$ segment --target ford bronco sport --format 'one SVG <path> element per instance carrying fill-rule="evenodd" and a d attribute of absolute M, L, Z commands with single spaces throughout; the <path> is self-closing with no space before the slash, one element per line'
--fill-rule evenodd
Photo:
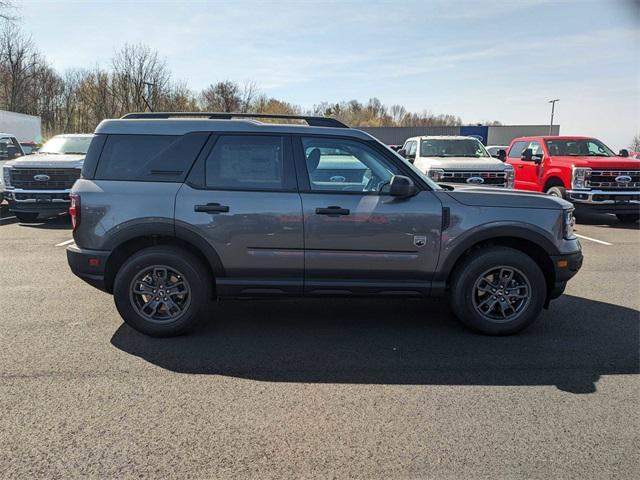
<path fill-rule="evenodd" d="M 455 315 L 468 326 L 486 334 L 511 334 L 531 324 L 551 299 L 558 297 L 582 264 L 581 246 L 573 233 L 572 204 L 546 195 L 485 188 L 443 189 L 369 134 L 348 127 L 334 119 L 319 117 L 292 117 L 309 125 L 263 123 L 249 118 L 293 118 L 253 114 L 187 113 L 146 113 L 104 121 L 97 127 L 82 169 L 82 176 L 72 188 L 70 209 L 75 243 L 66 249 L 71 271 L 96 287 L 113 294 L 118 312 L 131 327 L 153 336 L 168 336 L 186 332 L 205 314 L 213 298 L 247 296 L 449 296 Z"/>
<path fill-rule="evenodd" d="M 456 136 L 422 136 L 407 139 L 400 153 L 418 169 L 425 174 L 435 182 L 460 185 L 468 184 L 480 186 L 514 188 L 514 172 L 513 167 L 491 156 L 480 141 L 474 137 Z"/>
<path fill-rule="evenodd" d="M 45 143 L 37 154 L 29 155 L 6 163 L 3 168 L 3 174 L 5 186 L 5 198 L 9 203 L 9 210 L 22 222 L 33 222 L 42 214 L 51 216 L 68 211 L 69 205 L 69 195 L 71 187 L 80 175 L 83 160 L 92 138 L 91 134 L 64 134 L 55 136 Z"/>
<path fill-rule="evenodd" d="M 615 155 L 607 146 L 597 139 L 586 137 L 548 136 L 544 137 L 524 137 L 513 139 L 506 160 L 516 168 L 515 188 L 543 192 L 572 201 L 578 212 L 584 210 L 596 211 L 615 214 L 621 222 L 636 222 L 640 217 L 640 160 L 628 158 L 628 152 L 624 149 L 620 155 Z"/>

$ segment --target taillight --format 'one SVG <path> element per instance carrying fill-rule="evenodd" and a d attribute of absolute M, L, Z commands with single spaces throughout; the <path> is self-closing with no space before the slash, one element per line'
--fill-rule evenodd
<path fill-rule="evenodd" d="M 80 196 L 76 194 L 70 194 L 70 201 L 71 201 L 69 209 L 69 213 L 71 218 L 72 224 L 72 231 L 75 232 L 80 223 L 81 210 L 80 205 Z"/>

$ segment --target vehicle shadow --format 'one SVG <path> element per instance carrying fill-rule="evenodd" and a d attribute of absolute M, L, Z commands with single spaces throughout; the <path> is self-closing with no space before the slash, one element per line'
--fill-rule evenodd
<path fill-rule="evenodd" d="M 54 217 L 37 219 L 34 223 L 28 223 L 18 222 L 21 226 L 36 229 L 47 229 L 51 230 L 60 229 L 66 229 L 71 230 L 72 227 L 69 215 L 63 214 Z"/>
<path fill-rule="evenodd" d="M 599 226 L 607 228 L 625 229 L 640 230 L 640 222 L 630 223 L 623 223 L 620 221 L 613 215 L 599 213 L 583 212 L 576 215 L 577 228 L 578 230 L 580 225 L 588 225 Z"/>
<path fill-rule="evenodd" d="M 375 384 L 490 385 L 554 385 L 563 390 L 575 393 L 593 393 L 600 375 L 635 374 L 640 372 L 638 353 L 640 337 L 640 316 L 637 310 L 568 295 L 553 302 L 552 309 L 543 313 L 537 323 L 521 334 L 507 337 L 490 337 L 469 332 L 456 321 L 443 301 L 342 299 L 224 301 L 211 311 L 212 320 L 188 336 L 164 339 L 152 338 L 140 334 L 124 324 L 113 335 L 111 342 L 115 347 L 163 368 L 179 373 L 224 375 L 264 381 Z"/>

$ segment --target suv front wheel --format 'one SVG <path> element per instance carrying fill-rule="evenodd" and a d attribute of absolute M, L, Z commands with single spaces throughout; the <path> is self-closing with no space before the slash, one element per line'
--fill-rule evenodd
<path fill-rule="evenodd" d="M 114 286 L 114 299 L 118 311 L 126 323 L 136 330 L 151 336 L 174 336 L 182 334 L 194 327 L 203 315 L 211 297 L 211 289 L 212 279 L 199 260 L 188 252 L 178 247 L 159 246 L 147 248 L 136 253 L 123 264 L 116 276 Z"/>
<path fill-rule="evenodd" d="M 544 276 L 540 268 L 532 258 L 520 251 L 506 247 L 487 247 L 479 250 L 471 254 L 457 267 L 451 282 L 450 302 L 455 314 L 465 325 L 475 330 L 486 334 L 497 335 L 513 334 L 529 326 L 539 315 L 543 307 L 547 288 Z"/>

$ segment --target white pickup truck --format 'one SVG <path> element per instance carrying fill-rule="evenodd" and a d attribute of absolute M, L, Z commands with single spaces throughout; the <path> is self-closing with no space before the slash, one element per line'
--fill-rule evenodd
<path fill-rule="evenodd" d="M 71 188 L 80 175 L 84 159 L 93 135 L 89 134 L 67 134 L 55 136 L 45 143 L 38 153 L 6 162 L 2 169 L 2 174 L 5 186 L 4 197 L 9 203 L 9 210 L 22 222 L 34 222 L 40 215 L 51 216 L 67 211 L 70 203 L 69 196 Z"/>
<path fill-rule="evenodd" d="M 421 171 L 438 183 L 455 184 L 468 184 L 474 186 L 513 188 L 514 184 L 514 171 L 512 166 L 490 155 L 480 141 L 474 137 L 458 136 L 420 136 L 407 139 L 399 153 Z"/>

